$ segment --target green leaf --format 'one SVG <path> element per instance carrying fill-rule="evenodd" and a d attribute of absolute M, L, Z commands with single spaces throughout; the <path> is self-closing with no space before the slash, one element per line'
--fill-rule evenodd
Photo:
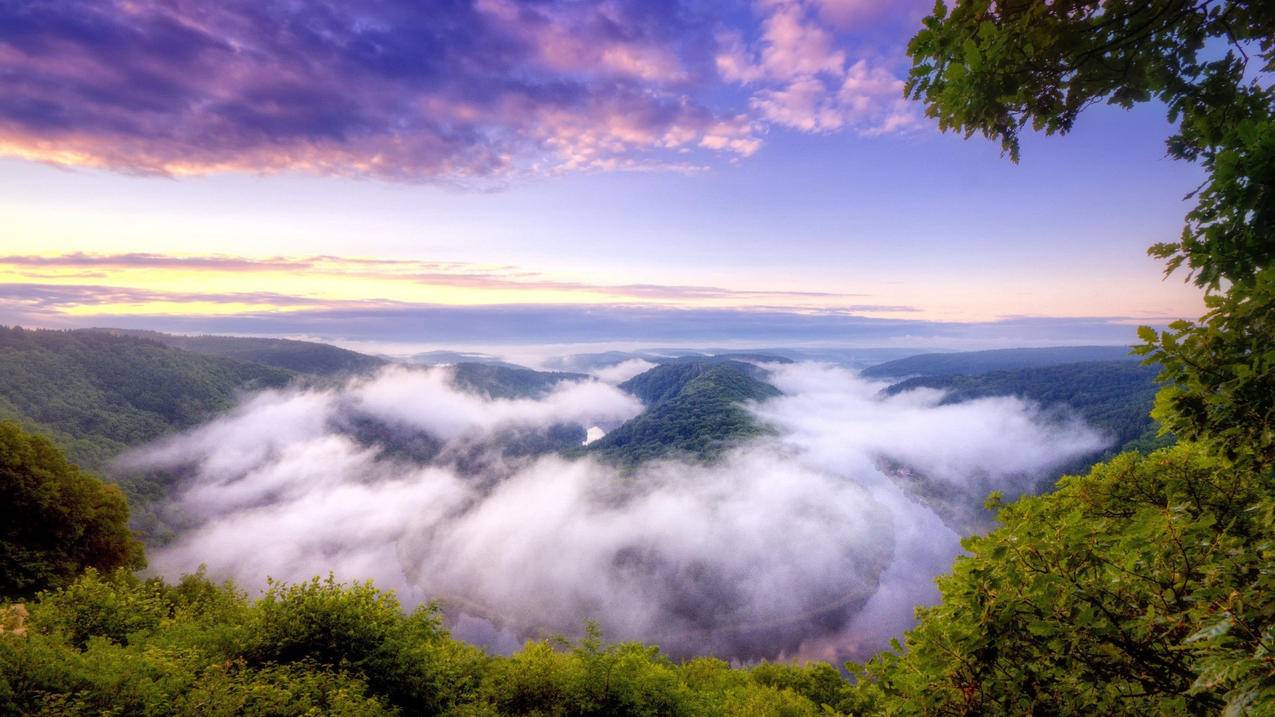
<path fill-rule="evenodd" d="M 972 38 L 967 38 L 963 44 L 964 60 L 967 66 L 972 70 L 977 72 L 981 68 L 982 57 L 977 44 Z"/>

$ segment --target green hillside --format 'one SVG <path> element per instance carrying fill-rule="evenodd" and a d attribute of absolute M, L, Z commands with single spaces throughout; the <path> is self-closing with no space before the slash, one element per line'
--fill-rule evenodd
<path fill-rule="evenodd" d="M 1091 425 L 1114 438 L 1116 451 L 1134 449 L 1148 450 L 1168 443 L 1156 435 L 1158 428 L 1149 415 L 1155 398 L 1157 368 L 1143 366 L 1136 362 L 1123 360 L 1074 363 L 1046 367 L 996 371 L 973 376 L 953 375 L 914 377 L 886 388 L 888 395 L 923 387 L 941 389 L 947 392 L 942 402 L 946 404 L 993 396 L 1017 396 L 1047 406 L 1067 405 Z"/>
<path fill-rule="evenodd" d="M 233 405 L 240 392 L 285 385 L 297 374 L 280 368 L 180 350 L 148 338 L 91 331 L 55 331 L 0 327 L 0 417 L 14 419 L 30 429 L 49 435 L 66 450 L 71 461 L 96 471 L 125 449 L 200 423 Z"/>
<path fill-rule="evenodd" d="M 452 383 L 459 389 L 483 395 L 495 399 L 529 398 L 541 396 L 562 381 L 587 379 L 586 375 L 563 372 L 543 372 L 509 365 L 467 362 L 454 365 Z"/>
<path fill-rule="evenodd" d="M 589 451 L 605 459 L 631 465 L 650 459 L 679 454 L 706 460 L 745 438 L 764 434 L 768 430 L 740 405 L 747 401 L 759 401 L 780 395 L 779 391 L 761 379 L 765 372 L 753 365 L 731 360 L 672 363 L 658 366 L 623 383 L 620 387 L 640 398 L 647 406 L 645 411 L 589 446 Z"/>
<path fill-rule="evenodd" d="M 793 359 L 779 355 L 753 351 L 724 351 L 707 354 L 691 354 L 662 359 L 659 363 L 709 363 L 734 362 L 761 363 L 772 363 L 787 364 L 794 363 Z"/>
<path fill-rule="evenodd" d="M 384 359 L 322 343 L 286 339 L 208 335 L 184 336 L 158 332 L 111 329 L 94 329 L 101 332 L 149 339 L 174 348 L 201 354 L 260 364 L 316 376 L 334 376 L 371 371 L 389 362 Z"/>
<path fill-rule="evenodd" d="M 1073 363 L 1099 361 L 1136 360 L 1127 346 L 1069 346 L 1065 347 L 1003 349 L 971 352 L 921 354 L 883 363 L 864 369 L 860 375 L 874 379 L 898 379 L 915 376 L 971 375 L 1003 370 L 1038 368 Z"/>

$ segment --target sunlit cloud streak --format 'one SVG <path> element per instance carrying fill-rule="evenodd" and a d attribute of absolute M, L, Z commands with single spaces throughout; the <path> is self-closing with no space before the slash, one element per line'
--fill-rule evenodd
<path fill-rule="evenodd" d="M 61 255 L 0 255 L 0 303 L 34 304 L 55 312 L 60 306 L 89 307 L 96 303 L 104 305 L 162 303 L 172 305 L 193 302 L 258 305 L 260 309 L 300 307 L 336 309 L 357 306 L 401 306 L 436 303 L 498 303 L 521 298 L 575 302 L 584 300 L 679 304 L 709 302 L 761 305 L 774 302 L 815 306 L 842 305 L 864 294 L 807 290 L 731 288 L 713 286 L 645 283 L 608 284 L 555 277 L 506 265 L 321 256 L 295 257 L 179 256 L 148 253 L 90 254 L 80 252 Z M 200 287 L 217 287 L 224 290 L 187 291 L 193 279 Z M 268 293 L 255 290 L 262 284 L 282 288 Z M 881 307 L 883 311 L 912 311 L 911 307 Z M 81 282 L 86 276 L 101 280 L 90 284 Z"/>
<path fill-rule="evenodd" d="M 85 307 L 132 305 L 212 303 L 217 304 L 256 305 L 272 307 L 314 306 L 327 306 L 323 303 L 299 297 L 267 292 L 237 293 L 163 292 L 141 288 L 92 285 L 14 283 L 0 284 L 0 309 L 7 307 L 27 307 L 56 313 L 60 310 Z"/>
<path fill-rule="evenodd" d="M 770 126 L 819 132 L 847 129 L 868 134 L 912 128 L 917 118 L 901 97 L 898 17 L 917 17 L 917 3 L 905 2 L 870 11 L 830 0 L 707 3 L 616 0 L 597 2 L 486 0 L 421 3 L 389 0 L 342 5 L 320 2 L 67 1 L 0 5 L 0 153 L 64 165 L 102 167 L 130 173 L 176 175 L 229 171 L 297 171 L 409 181 L 465 182 L 477 178 L 583 170 L 664 169 L 695 172 L 720 161 L 746 157 L 758 151 Z"/>
<path fill-rule="evenodd" d="M 0 256 L 0 266 L 61 268 L 74 267 L 126 268 L 149 268 L 250 271 L 287 270 L 302 270 L 314 268 L 315 259 L 261 258 L 226 256 L 180 256 L 151 253 L 95 254 L 80 252 L 54 255 L 14 255 Z"/>
<path fill-rule="evenodd" d="M 1133 323 L 1165 324 L 1175 317 L 1139 316 L 1052 317 L 1002 316 L 980 321 L 955 322 L 932 319 L 924 306 L 876 301 L 873 295 L 800 289 L 642 283 L 603 283 L 545 274 L 515 266 L 445 261 L 327 256 L 266 256 L 69 253 L 61 255 L 17 254 L 0 258 L 0 323 L 53 327 L 109 326 L 200 333 L 212 332 L 325 337 L 340 341 L 507 343 L 650 341 L 695 342 L 718 341 L 977 346 L 1064 343 L 1128 343 Z"/>

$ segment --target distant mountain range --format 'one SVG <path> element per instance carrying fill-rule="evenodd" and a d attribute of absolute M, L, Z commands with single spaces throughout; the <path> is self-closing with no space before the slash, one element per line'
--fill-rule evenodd
<path fill-rule="evenodd" d="M 314 342 L 217 336 L 177 336 L 152 332 L 105 330 L 50 331 L 0 327 L 0 418 L 12 418 L 56 440 L 77 464 L 102 472 L 122 451 L 202 423 L 231 408 L 248 392 L 299 384 L 325 385 L 386 366 L 388 360 Z M 732 352 L 715 355 L 610 352 L 572 356 L 560 364 L 596 370 L 638 357 L 656 365 L 618 385 L 644 402 L 644 411 L 585 446 L 585 426 L 561 425 L 546 431 L 506 435 L 500 445 L 508 458 L 553 453 L 593 457 L 625 467 L 668 456 L 708 462 L 733 446 L 769 431 L 745 406 L 780 395 L 759 364 L 791 362 L 791 357 L 768 352 Z M 1140 366 L 1123 347 L 1066 347 L 917 355 L 862 370 L 863 376 L 894 381 L 883 392 L 890 394 L 921 388 L 944 390 L 944 404 L 1011 394 L 1040 404 L 1048 411 L 1069 410 L 1114 439 L 1112 451 L 1152 448 L 1165 443 L 1148 415 L 1156 392 L 1156 369 Z M 541 398 L 563 381 L 590 380 L 587 374 L 568 371 L 538 371 L 496 361 L 448 361 L 454 387 L 492 399 Z M 407 437 L 384 426 L 353 424 L 347 427 L 351 437 L 390 454 L 427 460 L 437 456 L 440 444 L 427 436 Z M 146 505 L 162 497 L 171 477 L 118 476 L 144 520 Z M 483 455 L 455 457 L 460 465 L 481 471 Z M 1103 457 L 1095 454 L 1064 468 L 1072 473 Z M 445 358 L 469 358 L 469 354 L 455 353 Z"/>
<path fill-rule="evenodd" d="M 360 353 L 322 343 L 286 339 L 206 335 L 188 336 L 141 330 L 109 329 L 89 329 L 93 331 L 120 336 L 129 336 L 146 339 L 185 351 L 275 367 L 299 373 L 320 376 L 337 376 L 371 371 L 390 362 L 385 359 Z"/>
<path fill-rule="evenodd" d="M 462 364 L 460 363 L 496 365 L 517 368 L 526 368 L 504 361 L 497 357 L 482 353 L 436 350 L 413 354 L 402 358 L 401 362 L 406 363 L 432 366 Z"/>
<path fill-rule="evenodd" d="M 591 378 L 584 374 L 560 372 L 544 372 L 506 364 L 474 363 L 458 363 L 451 366 L 453 374 L 452 381 L 455 387 L 493 399 L 533 398 L 542 396 L 560 382 L 568 380 L 583 380 Z"/>
<path fill-rule="evenodd" d="M 233 405 L 241 393 L 302 380 L 326 380 L 373 371 L 392 361 L 317 342 L 253 337 L 183 336 L 147 331 L 108 329 L 53 331 L 0 328 L 0 415 L 16 418 L 60 442 L 75 461 L 96 470 L 124 449 L 202 422 Z M 434 351 L 407 358 L 407 363 L 451 364 L 456 387 L 494 399 L 541 396 L 560 381 L 585 379 L 588 372 L 638 357 L 657 366 L 620 385 L 644 401 L 646 411 L 588 447 L 592 454 L 629 464 L 675 452 L 708 458 L 730 444 L 765 431 L 741 405 L 778 395 L 755 363 L 782 363 L 809 356 L 812 350 L 727 351 L 715 354 L 684 350 L 574 354 L 548 363 L 577 371 L 536 371 L 473 353 Z M 1016 395 L 1050 406 L 1065 404 L 1125 446 L 1156 445 L 1155 427 L 1147 416 L 1155 390 L 1155 369 L 1138 366 L 1126 347 L 1087 346 L 919 354 L 888 361 L 861 370 L 863 377 L 896 381 L 886 390 L 891 393 L 922 387 L 946 390 L 945 403 L 995 395 Z M 865 361 L 899 353 L 903 349 L 819 349 L 824 358 Z"/>
<path fill-rule="evenodd" d="M 124 450 L 198 424 L 233 406 L 242 394 L 264 388 L 279 388 L 298 381 L 324 381 L 369 372 L 391 363 L 387 360 L 316 342 L 249 337 L 183 336 L 147 331 L 104 329 L 60 331 L 0 327 L 0 414 L 54 438 L 76 463 L 99 471 Z M 770 355 L 742 353 L 728 356 L 651 357 L 665 363 L 621 386 L 643 399 L 649 410 L 591 448 L 601 456 L 631 462 L 674 451 L 710 455 L 728 442 L 761 430 L 737 403 L 747 399 L 757 400 L 778 393 L 761 379 L 760 369 L 736 359 L 781 363 L 789 359 Z M 539 398 L 561 381 L 588 379 L 585 373 L 537 371 L 501 362 L 449 361 L 455 386 L 491 399 Z M 428 358 L 469 358 L 468 353 L 434 352 Z"/>
<path fill-rule="evenodd" d="M 863 377 L 882 380 L 899 379 L 917 376 L 975 375 L 993 371 L 1044 367 L 1083 362 L 1102 361 L 1138 361 L 1137 357 L 1131 355 L 1129 346 L 1071 346 L 1065 347 L 1003 349 L 969 352 L 931 353 L 915 355 L 870 366 L 860 372 Z"/>
<path fill-rule="evenodd" d="M 641 351 L 613 351 L 574 354 L 548 359 L 546 367 L 558 370 L 588 372 L 636 359 L 658 364 L 674 361 L 692 361 L 715 357 L 747 361 L 760 360 L 764 362 L 812 361 L 832 364 L 848 368 L 859 369 L 925 352 L 921 349 L 895 348 L 762 348 L 749 350 L 704 348 L 696 350 L 681 348 L 657 348 Z"/>

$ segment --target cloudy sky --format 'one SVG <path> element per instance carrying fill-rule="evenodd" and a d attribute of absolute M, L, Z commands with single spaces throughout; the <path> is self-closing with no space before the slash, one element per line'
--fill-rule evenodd
<path fill-rule="evenodd" d="M 990 342 L 1120 341 L 1133 324 L 1198 315 L 1200 296 L 1176 278 L 1165 282 L 1144 247 L 1176 236 L 1199 171 L 1164 158 L 1164 110 L 1094 108 L 1067 138 L 1027 138 L 1021 165 L 1009 164 L 992 142 L 942 135 L 902 93 L 906 42 L 931 4 L 923 0 L 583 1 L 525 0 L 372 0 L 356 3 L 160 0 L 0 3 L 0 322 L 50 326 L 129 325 L 184 331 L 268 332 L 370 340 L 495 340 L 534 321 L 605 339 L 742 335 L 877 343 L 973 332 Z M 1021 326 L 1049 327 L 1045 334 L 1015 333 Z"/>

